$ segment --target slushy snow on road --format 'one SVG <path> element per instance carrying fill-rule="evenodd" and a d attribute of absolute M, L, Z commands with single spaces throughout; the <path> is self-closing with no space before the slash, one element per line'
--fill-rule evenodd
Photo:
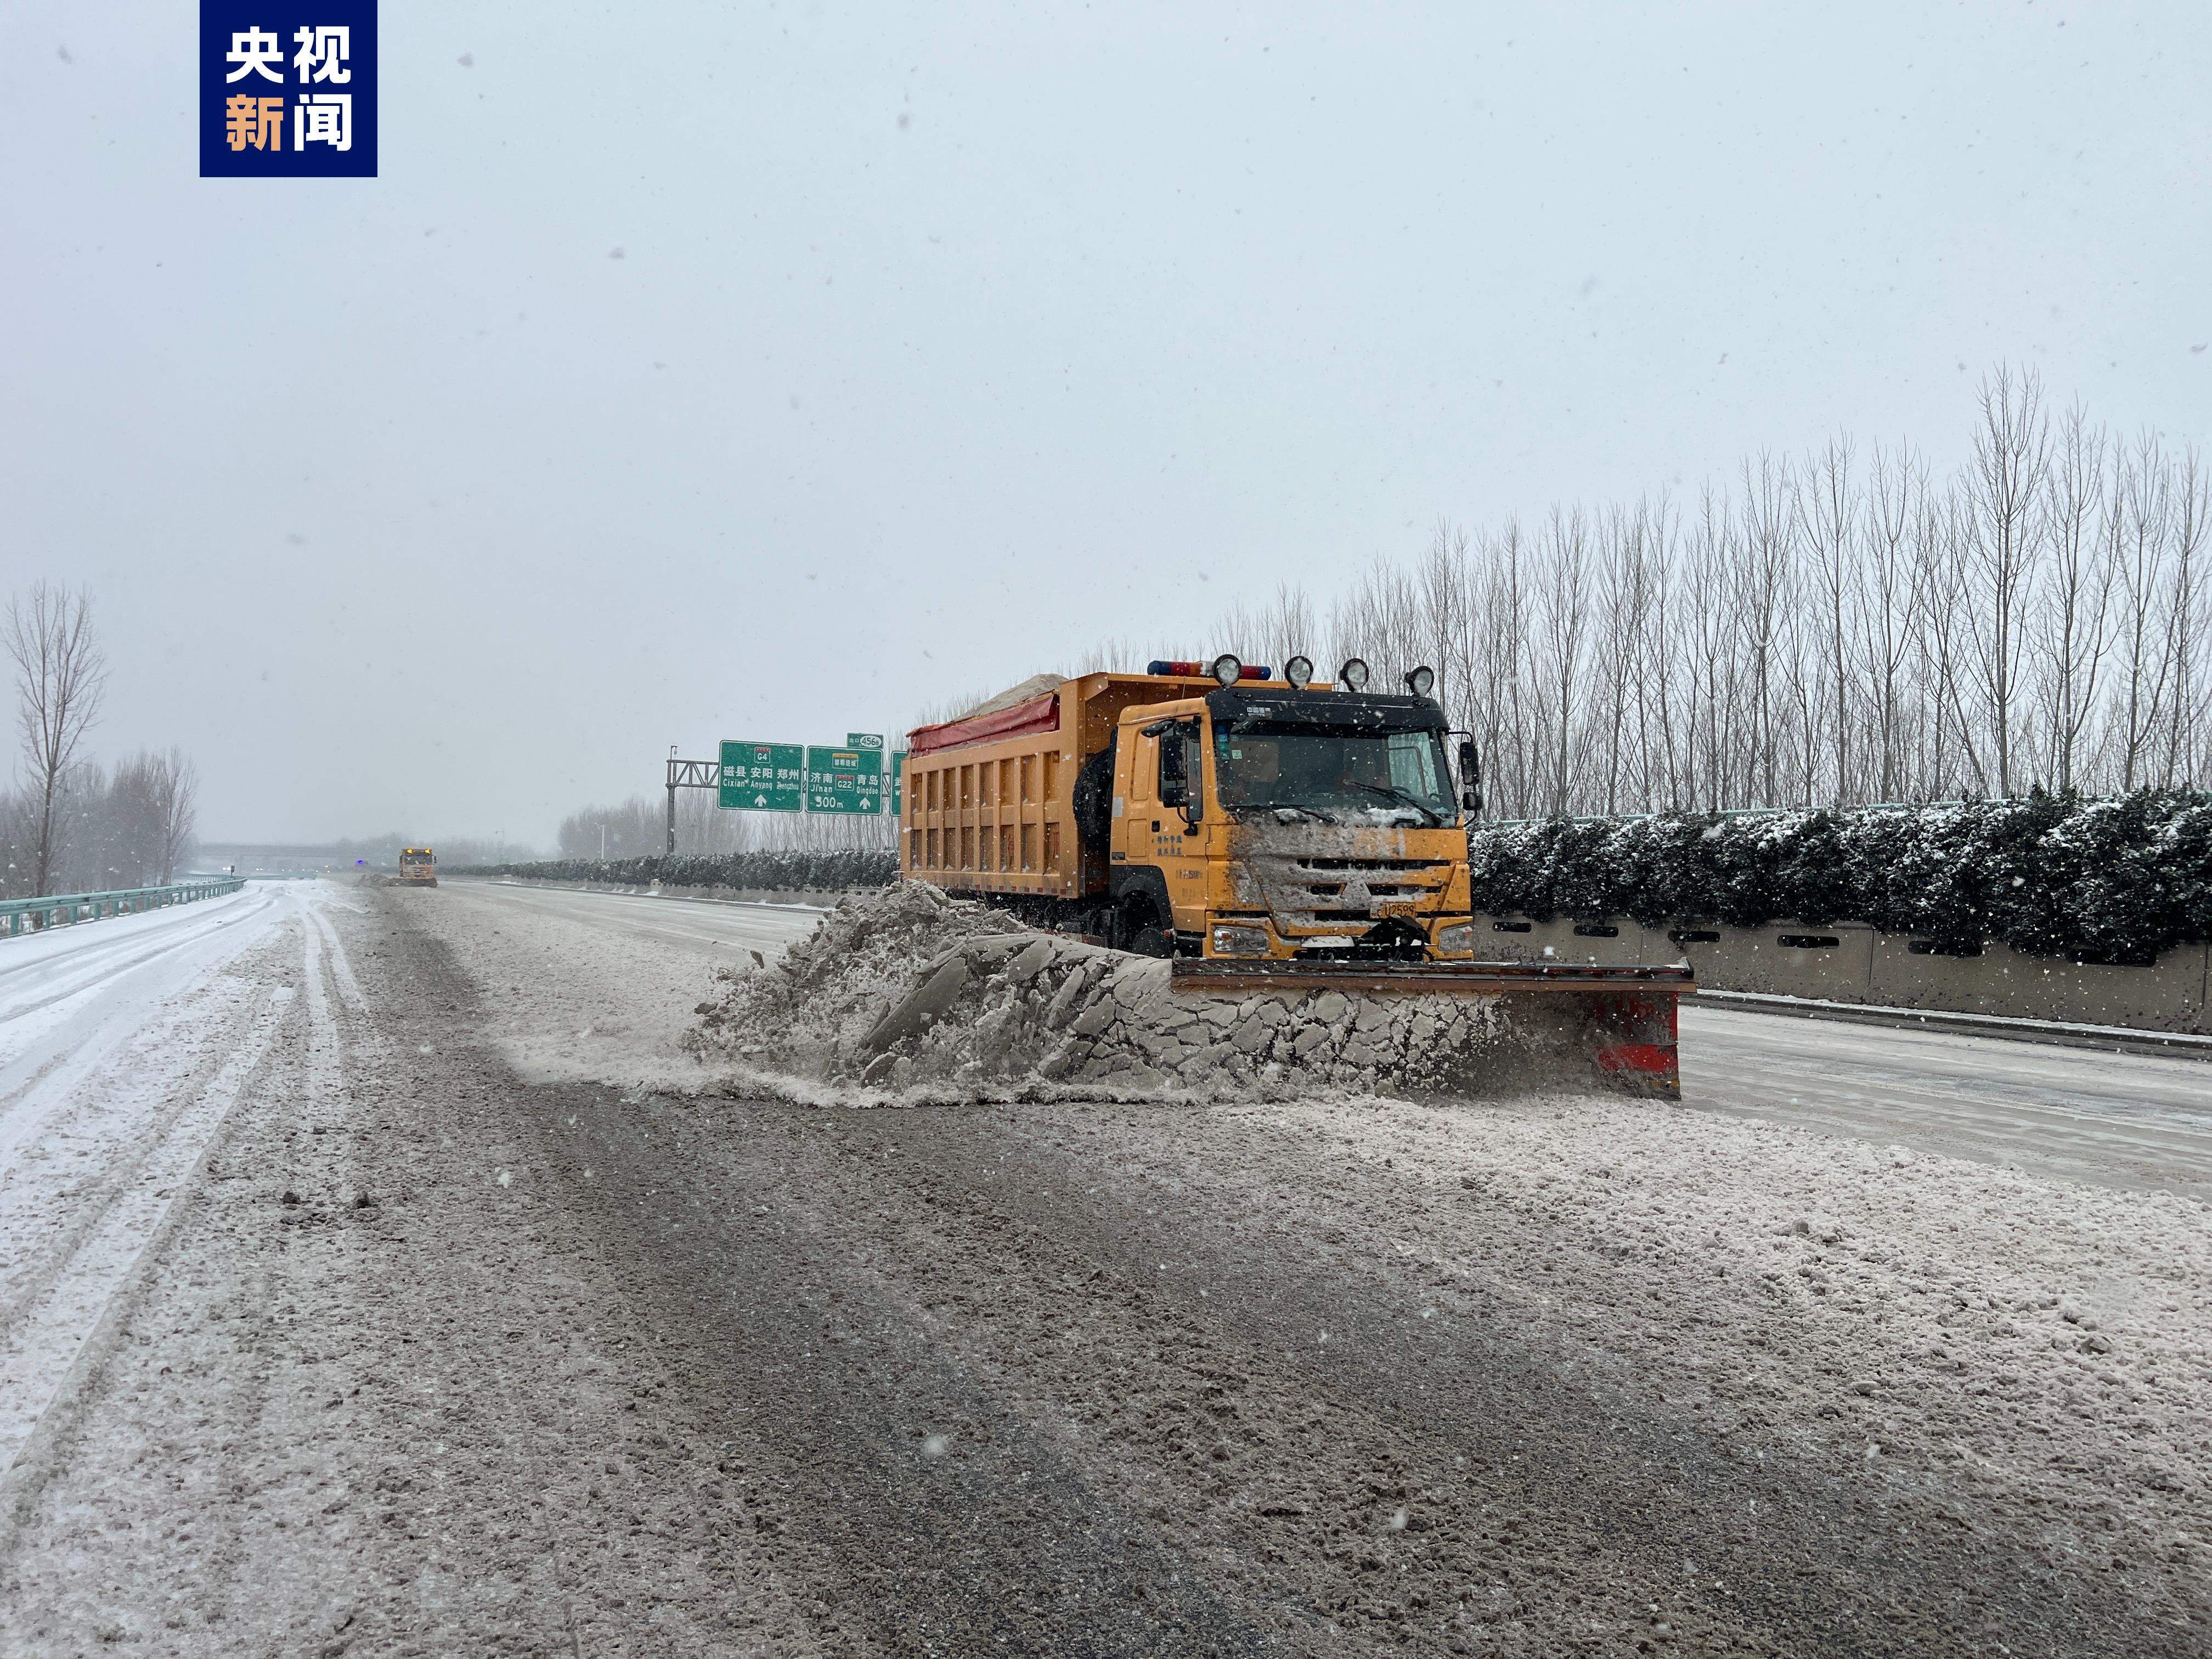
<path fill-rule="evenodd" d="M 326 925 L 318 910 L 337 896 L 319 884 L 256 885 L 215 900 L 45 932 L 0 948 L 0 1480 L 13 1480 L 42 1423 L 66 1410 L 121 1285 L 165 1223 L 242 1088 L 274 1041 L 279 1012 L 295 994 L 255 965 L 283 929 L 320 939 Z"/>

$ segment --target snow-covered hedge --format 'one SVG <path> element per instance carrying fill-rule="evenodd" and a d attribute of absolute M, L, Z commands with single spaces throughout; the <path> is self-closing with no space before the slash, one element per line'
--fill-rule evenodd
<path fill-rule="evenodd" d="M 2212 939 L 2212 797 L 2181 792 L 2141 792 L 2124 798 L 2091 800 L 2039 792 L 2024 799 L 1920 807 L 1556 821 L 1475 829 L 1469 836 L 1474 904 L 1478 912 L 1593 920 L 1623 915 L 1651 927 L 1675 920 L 1756 927 L 1783 918 L 1819 924 L 1848 919 L 1955 945 L 1996 940 L 2036 955 L 2143 962 L 2180 943 Z M 558 860 L 466 867 L 452 872 L 622 884 L 836 891 L 884 886 L 896 878 L 896 855 L 890 851 L 763 851 L 720 856 Z"/>
<path fill-rule="evenodd" d="M 2024 799 L 1917 807 L 1544 822 L 1477 829 L 1469 836 L 1474 908 L 1480 912 L 1594 919 L 1624 915 L 1649 927 L 1675 919 L 1756 927 L 1782 918 L 1818 923 L 1849 920 L 1955 945 L 1997 940 L 2034 955 L 2143 962 L 2182 942 L 2212 939 L 2212 798 L 2193 793 L 2144 791 L 2122 798 L 2088 800 L 2039 792 Z"/>
<path fill-rule="evenodd" d="M 564 860 L 458 867 L 449 873 L 637 885 L 657 882 L 665 887 L 719 887 L 778 890 L 842 890 L 884 886 L 896 878 L 896 853 L 884 850 L 816 852 L 771 850 L 712 856 L 652 856 L 619 860 Z"/>

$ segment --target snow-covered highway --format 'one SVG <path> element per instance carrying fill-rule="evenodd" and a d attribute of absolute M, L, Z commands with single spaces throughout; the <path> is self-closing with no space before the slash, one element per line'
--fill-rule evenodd
<path fill-rule="evenodd" d="M 685 898 L 682 896 L 605 892 L 519 884 L 467 880 L 447 883 L 473 896 L 490 894 L 501 900 L 630 937 L 696 948 L 708 956 L 726 960 L 757 948 L 771 956 L 813 929 L 822 912 L 813 908 Z"/>
<path fill-rule="evenodd" d="M 2143 1056 L 1741 1011 L 1689 1002 L 1681 1012 L 1684 1103 L 1729 1114 L 1801 1124 L 1861 1139 L 2109 1185 L 2212 1197 L 2212 1066 L 2195 1058 Z M 522 905 L 581 927 L 697 951 L 711 959 L 730 960 L 756 948 L 770 956 L 813 928 L 817 913 L 805 909 L 471 881 L 461 887 L 472 901 Z"/>
<path fill-rule="evenodd" d="M 1692 1001 L 1682 1008 L 1680 1039 L 1685 1104 L 1817 1127 L 1850 1136 L 2101 1184 L 2212 1198 L 2212 1064 L 2196 1058 L 2148 1056 L 1700 1006 Z"/>
<path fill-rule="evenodd" d="M 0 1480 L 12 1474 L 40 1419 L 66 1397 L 80 1358 L 137 1258 L 161 1230 L 175 1196 L 272 1041 L 280 1008 L 295 993 L 258 970 L 258 957 L 288 922 L 297 930 L 319 894 L 313 889 L 259 887 L 200 903 L 58 929 L 14 941 L 0 956 Z"/>
<path fill-rule="evenodd" d="M 736 1091 L 678 1046 L 716 966 L 772 952 L 812 923 L 805 914 L 457 882 L 428 892 L 315 882 L 0 946 L 0 1652 L 769 1654 L 2202 1654 L 2212 1641 L 2212 1217 L 2200 1198 L 1949 1158 L 1927 1135 L 1750 1115 L 1759 1073 L 1872 1076 L 1889 1033 L 1855 1027 L 1839 1048 L 1792 1019 L 1688 1023 L 1714 1111 L 1575 1097 L 1449 1107 L 1334 1097 L 877 1107 Z M 2021 1084 L 1967 1051 L 1941 1086 L 1973 1103 Z M 2105 1070 L 2112 1058 L 2039 1049 L 2034 1063 Z"/>

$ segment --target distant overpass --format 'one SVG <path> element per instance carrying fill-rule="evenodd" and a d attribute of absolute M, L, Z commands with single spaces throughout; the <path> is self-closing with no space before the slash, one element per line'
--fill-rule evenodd
<path fill-rule="evenodd" d="M 234 866 L 240 874 L 294 874 L 314 872 L 327 867 L 352 867 L 358 860 L 374 866 L 394 863 L 398 843 L 263 844 L 199 842 L 191 862 L 200 869 L 220 869 Z"/>

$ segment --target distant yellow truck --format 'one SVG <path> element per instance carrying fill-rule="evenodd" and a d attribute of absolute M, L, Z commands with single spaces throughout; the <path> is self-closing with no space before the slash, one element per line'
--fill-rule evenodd
<path fill-rule="evenodd" d="M 398 881 L 408 885 L 437 886 L 436 861 L 433 848 L 402 848 L 398 859 Z"/>

